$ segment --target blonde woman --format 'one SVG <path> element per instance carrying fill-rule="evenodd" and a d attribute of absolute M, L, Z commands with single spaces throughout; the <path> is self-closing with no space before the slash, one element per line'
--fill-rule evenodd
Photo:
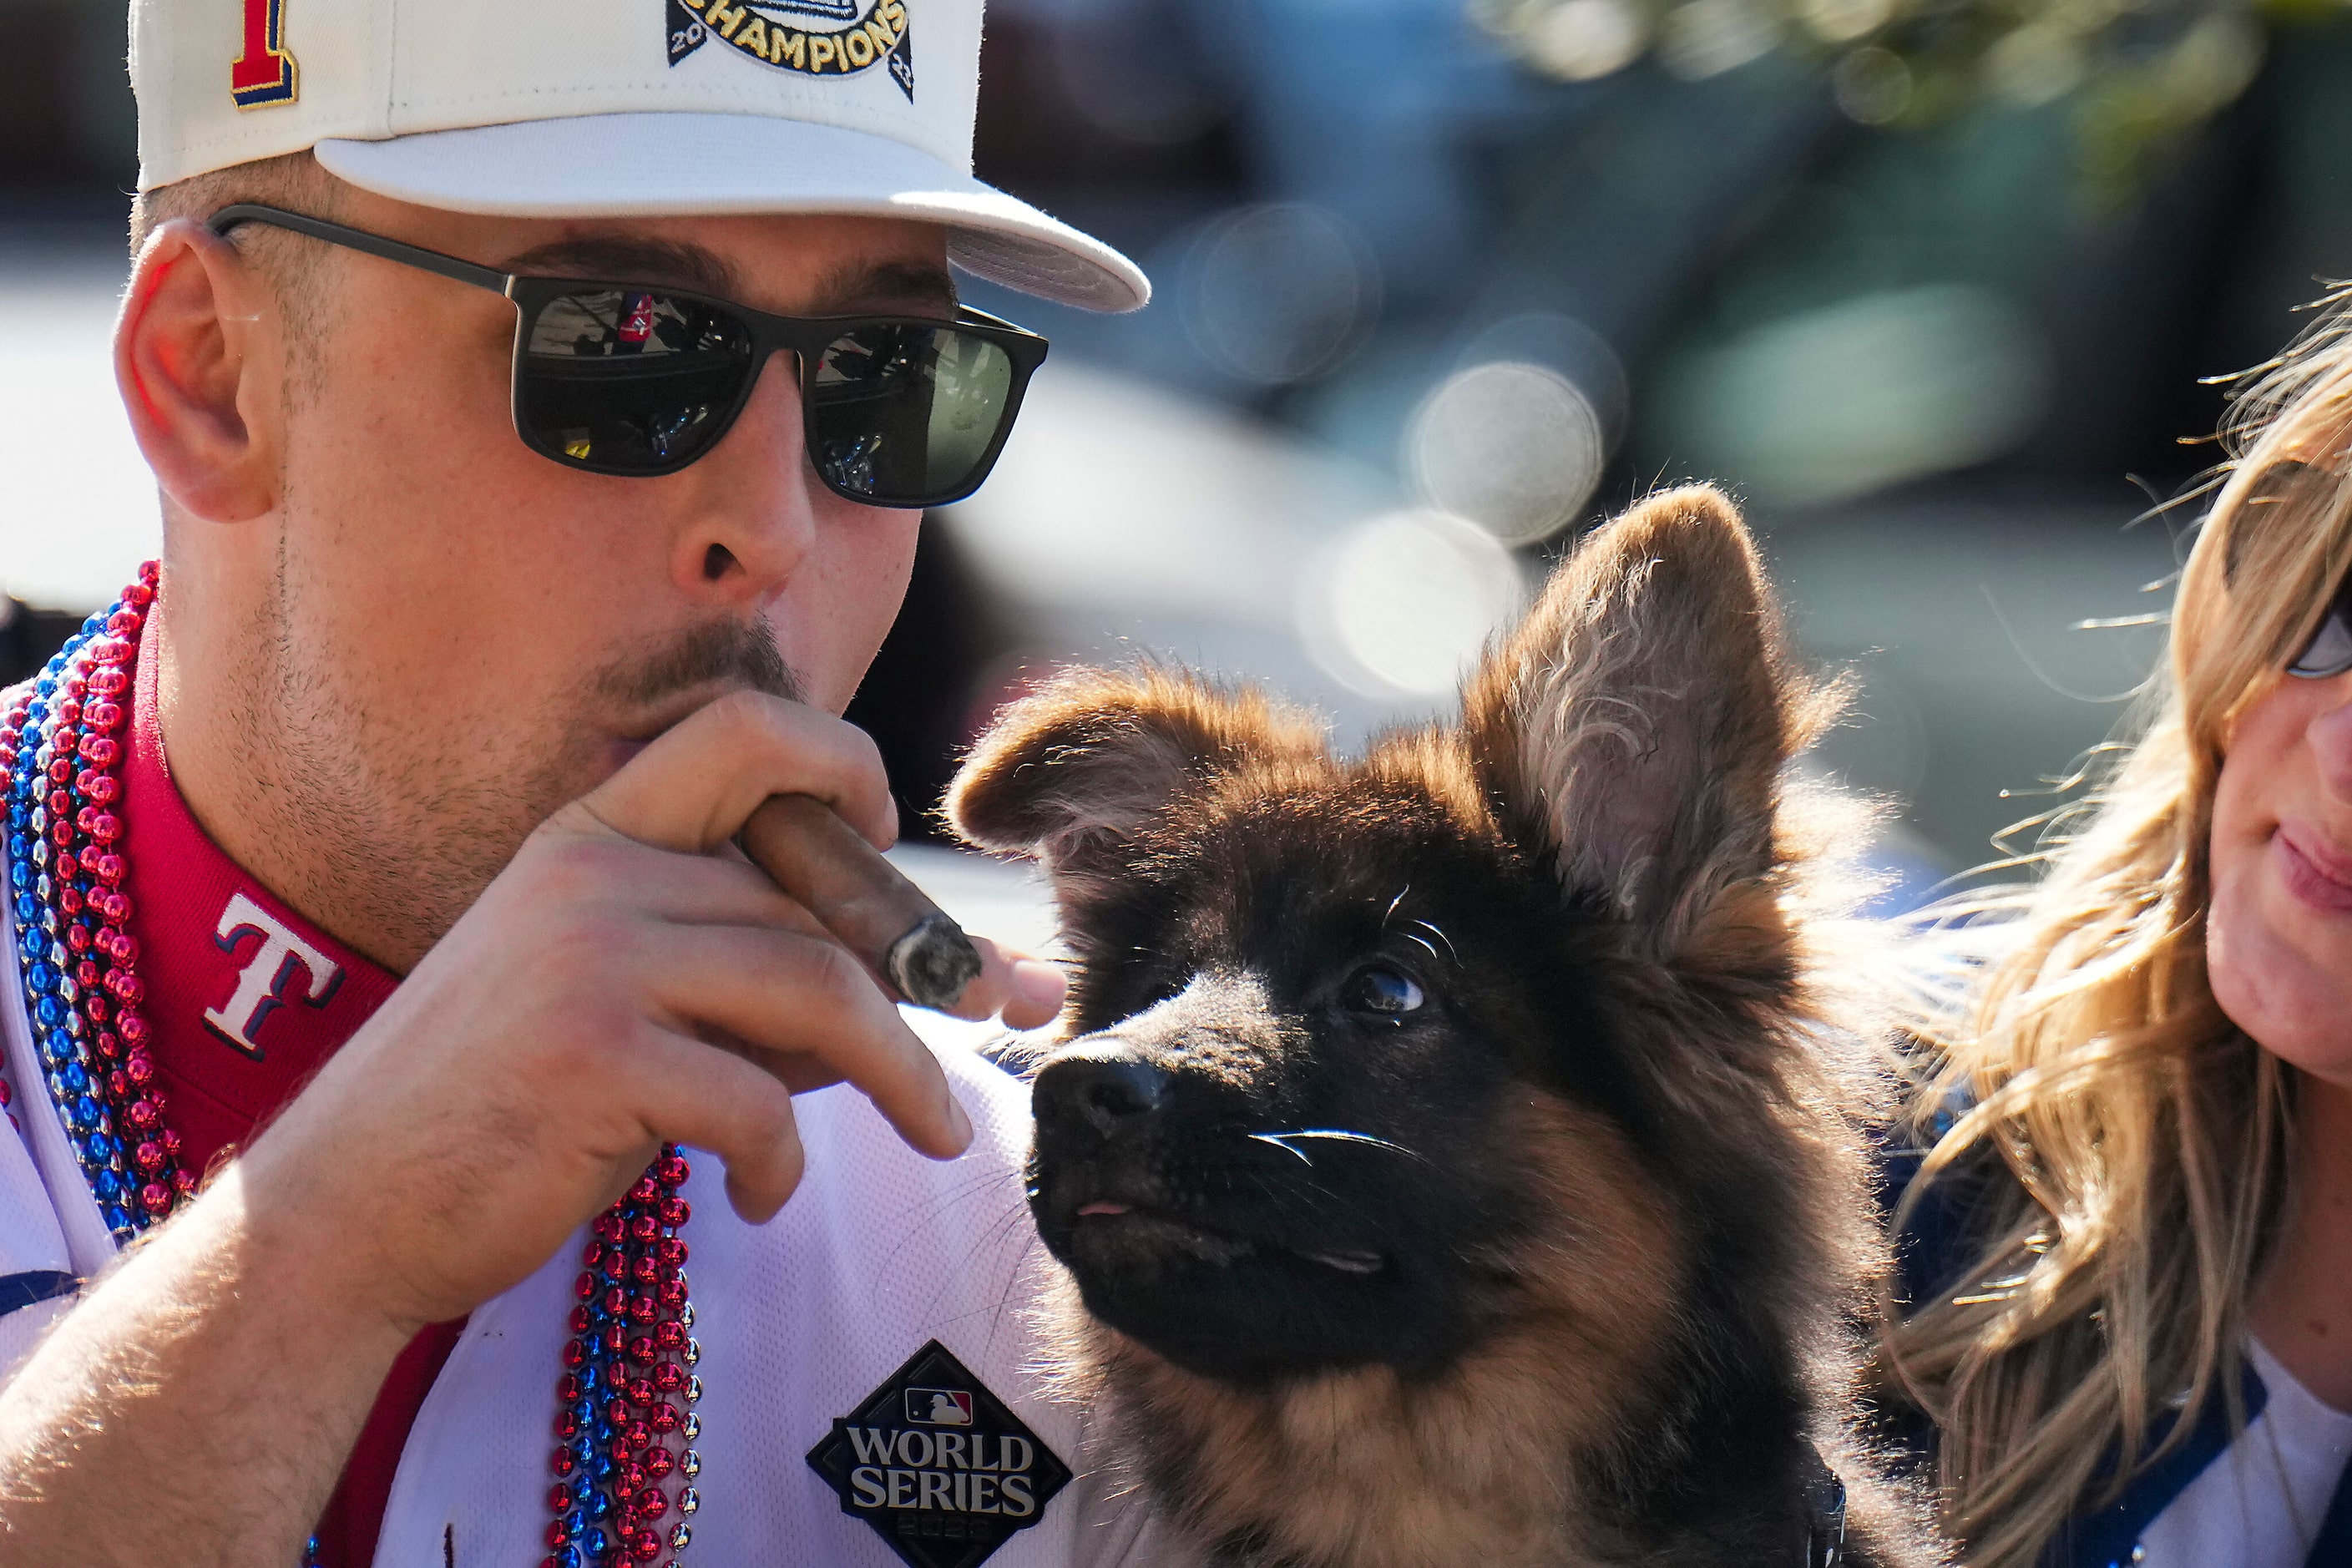
<path fill-rule="evenodd" d="M 2352 319 L 2340 295 L 2329 317 L 2240 403 L 2233 466 L 2179 581 L 2162 705 L 2041 881 L 2011 901 L 2004 947 L 1945 1043 L 1921 1118 L 1937 1136 L 1908 1202 L 1909 1272 L 1930 1282 L 1886 1347 L 1892 1373 L 1935 1421 L 1943 1495 L 1974 1568 L 2285 1568 L 2352 1563 Z"/>

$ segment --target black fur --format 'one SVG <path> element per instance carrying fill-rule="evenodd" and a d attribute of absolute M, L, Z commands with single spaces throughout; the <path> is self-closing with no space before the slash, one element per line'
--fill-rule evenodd
<path fill-rule="evenodd" d="M 1882 1267 L 1858 1152 L 1869 1077 L 1829 1030 L 1806 888 L 1817 856 L 1782 795 L 1782 772 L 1822 713 L 1789 662 L 1743 531 L 1707 491 L 1658 500 L 1587 548 L 1466 691 L 1460 727 L 1393 738 L 1345 763 L 1264 701 L 1164 675 L 1072 677 L 1006 715 L 965 769 L 953 808 L 972 839 L 1045 854 L 1077 961 L 1065 1036 L 1037 1072 L 1031 1204 L 1043 1239 L 1076 1283 L 1071 1355 L 1108 1398 L 1123 1447 L 1162 1506 L 1223 1562 L 1264 1565 L 1636 1563 L 1653 1567 L 1803 1563 L 1817 1446 L 1854 1494 L 1848 1564 L 1934 1563 L 1916 1500 L 1887 1481 L 1853 1435 L 1853 1320 Z"/>

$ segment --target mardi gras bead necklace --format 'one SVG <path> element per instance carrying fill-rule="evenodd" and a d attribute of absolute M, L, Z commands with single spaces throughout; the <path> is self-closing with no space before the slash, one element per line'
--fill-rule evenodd
<path fill-rule="evenodd" d="M 117 812 L 132 668 L 155 579 L 152 564 L 110 612 L 90 618 L 29 688 L 19 691 L 0 731 L 0 763 L 7 767 L 10 885 L 28 1015 L 45 1081 L 85 1177 L 118 1245 L 169 1215 L 195 1187 L 180 1161 L 180 1140 L 163 1122 L 164 1097 L 155 1089 L 135 942 L 126 931 L 132 904 L 122 888 L 128 868 L 115 848 L 122 826 Z"/>
<path fill-rule="evenodd" d="M 0 727 L 0 776 L 5 776 L 8 887 L 28 1015 L 45 1086 L 110 1232 L 124 1246 L 192 1200 L 196 1189 L 155 1080 L 135 938 L 130 936 L 131 869 L 121 851 L 123 775 L 135 662 L 160 574 L 151 562 L 111 609 L 90 618 L 30 684 L 14 692 Z M 688 1518 L 698 1510 L 699 1350 L 686 1273 L 687 1158 L 667 1144 L 620 1202 L 595 1218 L 576 1279 L 558 1385 L 543 1568 L 612 1568 L 676 1560 L 692 1539 Z M 10 1086 L 0 1077 L 0 1108 L 11 1103 Z"/>

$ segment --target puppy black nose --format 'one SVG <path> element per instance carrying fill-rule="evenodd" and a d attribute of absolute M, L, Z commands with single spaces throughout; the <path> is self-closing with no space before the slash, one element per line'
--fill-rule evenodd
<path fill-rule="evenodd" d="M 1033 1110 L 1041 1126 L 1070 1131 L 1088 1129 L 1103 1138 L 1131 1128 L 1160 1109 L 1168 1097 L 1169 1075 L 1150 1064 L 1126 1057 L 1096 1058 L 1077 1056 L 1049 1064 L 1039 1073 L 1033 1089 Z"/>

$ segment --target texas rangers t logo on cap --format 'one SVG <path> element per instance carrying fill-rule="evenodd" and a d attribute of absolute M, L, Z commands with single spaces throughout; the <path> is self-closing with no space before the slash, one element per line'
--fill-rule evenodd
<path fill-rule="evenodd" d="M 667 0 L 669 63 L 674 67 L 715 36 L 739 52 L 771 67 L 814 76 L 858 74 L 881 62 L 910 101 L 914 94 L 909 24 L 904 0 L 744 0 L 732 6 L 724 0 Z"/>
<path fill-rule="evenodd" d="M 296 101 L 299 93 L 296 59 L 283 46 L 283 0 L 243 0 L 243 52 L 230 64 L 231 94 L 239 109 Z"/>
<path fill-rule="evenodd" d="M 949 263 L 1002 285 L 1089 310 L 1134 310 L 1150 297 L 1149 280 L 1118 251 L 973 175 L 983 0 L 129 0 L 131 74 L 139 102 L 140 191 L 308 150 L 324 174 L 371 194 L 435 210 L 518 218 L 621 222 L 726 216 L 883 217 L 941 228 Z M 919 18 L 924 60 L 918 91 L 911 32 Z"/>

